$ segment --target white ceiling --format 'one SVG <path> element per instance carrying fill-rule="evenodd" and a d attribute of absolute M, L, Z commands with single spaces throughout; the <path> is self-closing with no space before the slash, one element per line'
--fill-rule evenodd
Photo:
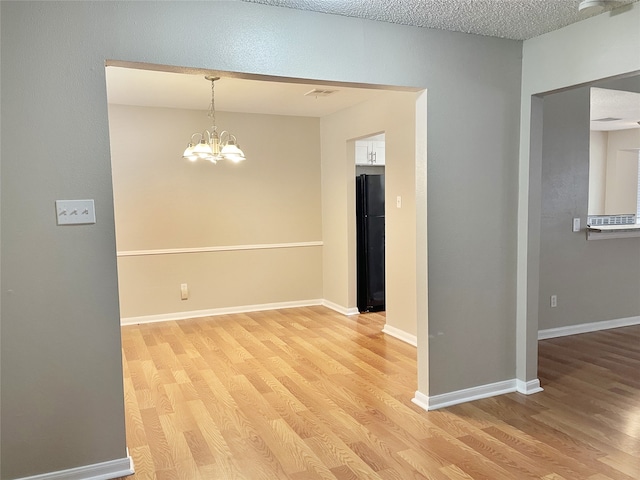
<path fill-rule="evenodd" d="M 640 93 L 636 93 L 598 88 L 591 88 L 591 108 L 590 112 L 591 130 L 602 131 L 618 130 L 636 128 L 640 128 Z"/>
<path fill-rule="evenodd" d="M 385 90 L 322 85 L 318 84 L 287 83 L 227 77 L 223 77 L 215 82 L 215 111 L 224 111 L 319 117 L 327 115 L 383 94 Z M 108 103 L 130 105 L 208 110 L 211 100 L 211 82 L 205 79 L 203 74 L 187 74 L 108 66 L 106 72 Z M 331 95 L 324 97 L 304 94 L 316 88 L 335 91 Z"/>
<path fill-rule="evenodd" d="M 604 9 L 592 8 L 579 11 L 578 7 L 581 0 L 393 0 L 243 0 L 250 2 L 380 21 L 408 25 L 520 40 L 528 39 L 563 27 L 595 15 L 615 9 L 640 0 L 605 0 L 607 5 Z"/>

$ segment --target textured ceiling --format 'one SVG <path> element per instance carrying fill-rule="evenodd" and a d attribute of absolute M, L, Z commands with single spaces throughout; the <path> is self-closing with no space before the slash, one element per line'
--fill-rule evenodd
<path fill-rule="evenodd" d="M 582 20 L 589 17 L 618 8 L 640 0 L 607 0 L 606 9 L 591 8 L 578 11 L 580 0 L 388 0 L 243 0 L 250 2 L 380 21 L 386 22 L 520 40 L 532 38 Z"/>

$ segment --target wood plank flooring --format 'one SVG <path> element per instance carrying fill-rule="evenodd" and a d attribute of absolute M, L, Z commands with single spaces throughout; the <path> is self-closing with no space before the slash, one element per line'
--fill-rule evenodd
<path fill-rule="evenodd" d="M 636 480 L 640 478 L 640 326 L 540 341 L 539 376 L 545 391 L 531 396 L 508 394 L 427 413 L 410 402 L 416 390 L 416 349 L 380 332 L 385 322 L 382 313 L 345 317 L 322 307 L 310 307 L 122 327 L 127 441 L 137 472 L 126 480 L 263 480 L 368 479 L 397 480 L 420 479 L 449 480 L 455 479 Z"/>

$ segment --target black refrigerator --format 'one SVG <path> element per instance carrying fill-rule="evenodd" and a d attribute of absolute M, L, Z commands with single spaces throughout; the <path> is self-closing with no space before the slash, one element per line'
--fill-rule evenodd
<path fill-rule="evenodd" d="M 357 229 L 357 304 L 359 312 L 381 311 L 385 309 L 385 210 L 384 175 L 368 175 L 364 174 L 356 177 L 356 207 Z"/>

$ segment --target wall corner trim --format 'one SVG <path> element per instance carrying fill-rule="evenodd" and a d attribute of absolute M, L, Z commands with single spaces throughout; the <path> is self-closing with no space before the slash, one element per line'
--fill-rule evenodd
<path fill-rule="evenodd" d="M 538 335 L 538 340 L 542 340 L 578 334 L 594 332 L 604 330 L 624 327 L 629 326 L 640 325 L 640 316 L 602 321 L 593 322 L 549 329 L 539 330 Z"/>
<path fill-rule="evenodd" d="M 528 381 L 516 380 L 516 388 L 517 392 L 527 395 L 538 393 L 543 391 L 544 389 L 541 387 L 539 379 L 538 379 Z"/>
<path fill-rule="evenodd" d="M 415 347 L 417 347 L 417 336 L 408 333 L 402 330 L 392 326 L 390 326 L 387 322 L 382 330 L 382 332 L 402 341 Z"/>
<path fill-rule="evenodd" d="M 128 455 L 127 457 L 100 463 L 83 466 L 65 470 L 47 473 L 21 478 L 15 480 L 112 480 L 134 474 L 134 467 L 132 458 Z"/>
<path fill-rule="evenodd" d="M 451 392 L 433 396 L 427 396 L 416 390 L 415 396 L 412 400 L 413 403 L 428 411 L 434 410 L 467 402 L 500 395 L 517 391 L 517 383 L 516 379 L 512 379 Z"/>
<path fill-rule="evenodd" d="M 412 400 L 413 403 L 417 405 L 423 409 L 428 411 L 429 409 L 429 397 L 426 395 L 416 390 L 414 398 Z"/>
<path fill-rule="evenodd" d="M 355 307 L 350 308 L 348 307 L 344 307 L 328 300 L 322 300 L 321 305 L 331 309 L 343 315 L 348 316 L 360 314 L 359 313 L 358 309 Z"/>

